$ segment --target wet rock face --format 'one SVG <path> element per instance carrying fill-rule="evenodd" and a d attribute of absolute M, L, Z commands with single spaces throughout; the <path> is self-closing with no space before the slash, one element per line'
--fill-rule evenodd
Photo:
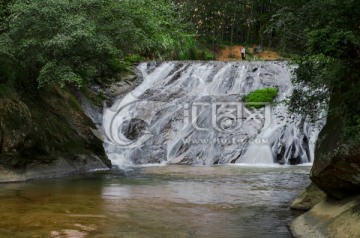
<path fill-rule="evenodd" d="M 125 135 L 127 139 L 131 140 L 135 140 L 143 136 L 146 131 L 148 127 L 148 125 L 145 121 L 138 119 L 135 118 L 125 122 L 124 123 L 119 129 L 121 129 L 121 133 Z"/>
<path fill-rule="evenodd" d="M 300 210 L 307 211 L 314 207 L 317 204 L 326 200 L 326 195 L 319 187 L 312 183 L 312 184 L 308 186 L 298 198 L 292 203 L 291 208 L 295 210 Z"/>
<path fill-rule="evenodd" d="M 311 176 L 312 181 L 318 185 L 318 186 L 332 197 L 341 198 L 354 194 L 359 194 L 360 188 L 360 146 L 352 150 L 350 155 L 339 155 L 332 157 L 328 158 L 328 161 L 323 162 L 323 161 L 316 162 L 316 165 L 313 170 Z"/>
<path fill-rule="evenodd" d="M 318 204 L 309 211 L 298 217 L 290 224 L 290 228 L 294 237 L 302 238 L 315 237 L 323 238 L 328 237 L 336 238 L 351 237 L 360 237 L 360 196 L 354 196 L 340 201 L 330 200 L 324 201 Z"/>
<path fill-rule="evenodd" d="M 293 86 L 291 82 L 292 68 L 285 62 L 163 62 L 159 64 L 150 63 L 141 63 L 137 69 L 139 76 L 145 80 L 132 91 L 117 100 L 111 107 L 105 108 L 103 120 L 103 131 L 106 136 L 105 148 L 113 163 L 122 166 L 126 160 L 133 164 L 156 163 L 203 165 L 237 163 L 266 163 L 297 164 L 312 162 L 314 148 L 318 133 L 322 125 L 316 125 L 309 123 L 306 117 L 299 115 L 291 116 L 285 104 L 281 102 L 293 93 Z M 278 89 L 278 95 L 273 106 L 268 105 L 258 109 L 246 107 L 243 101 L 244 96 L 255 90 L 269 87 Z"/>
<path fill-rule="evenodd" d="M 342 137 L 343 133 L 344 123 L 342 117 L 333 115 L 328 118 L 328 122 L 320 134 L 317 146 L 314 164 L 311 173 L 311 180 L 330 196 L 337 198 L 342 198 L 354 194 L 359 194 L 360 190 L 360 145 L 348 147 L 350 148 L 337 152 L 339 148 L 344 147 L 344 141 Z"/>
<path fill-rule="evenodd" d="M 29 135 L 31 126 L 31 116 L 30 112 L 28 108 L 25 104 L 20 101 L 13 99 L 1 99 L 0 102 L 0 152 L 15 152 L 22 147 L 23 144 L 26 137 Z"/>
<path fill-rule="evenodd" d="M 59 174 L 63 174 L 60 167 L 57 165 L 60 160 L 70 164 L 76 164 L 77 168 L 75 172 L 86 166 L 90 168 L 92 164 L 97 164 L 101 163 L 105 166 L 111 167 L 111 162 L 107 159 L 102 145 L 102 141 L 95 136 L 92 132 L 95 127 L 91 120 L 86 116 L 72 94 L 68 91 L 55 88 L 49 88 L 40 92 L 36 98 L 30 98 L 17 99 L 17 97 L 0 98 L 0 166 L 9 170 L 24 171 L 29 168 L 36 170 L 37 165 L 41 165 L 54 166 L 53 172 L 59 169 Z M 85 158 L 83 162 L 79 163 L 75 158 Z"/>

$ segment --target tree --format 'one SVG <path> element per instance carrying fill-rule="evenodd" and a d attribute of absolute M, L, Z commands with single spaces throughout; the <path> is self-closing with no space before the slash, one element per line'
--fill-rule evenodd
<path fill-rule="evenodd" d="M 304 86 L 297 88 L 291 101 L 291 106 L 294 111 L 314 114 L 315 105 L 323 100 L 330 99 L 330 105 L 329 116 L 337 115 L 341 118 L 344 118 L 345 124 L 344 136 L 345 140 L 357 140 L 356 137 L 360 137 L 358 132 L 360 128 L 360 104 L 358 103 L 360 99 L 360 32 L 360 5 L 358 0 L 331 0 L 327 1 L 315 0 L 310 0 L 294 13 L 296 24 L 292 21 L 290 25 L 287 18 L 279 18 L 283 25 L 291 26 L 287 30 L 301 33 L 306 37 L 300 38 L 294 34 L 291 38 L 299 40 L 304 47 L 301 51 L 297 51 L 303 55 L 297 60 L 298 66 L 296 81 Z"/>
<path fill-rule="evenodd" d="M 158 1 L 152 0 L 80 0 L 76 1 L 66 0 L 35 0 L 31 1 L 17 0 L 7 8 L 9 12 L 7 18 L 6 31 L 0 35 L 0 53 L 16 61 L 25 70 L 29 80 L 37 80 L 40 86 L 53 81 L 57 82 L 63 86 L 67 84 L 72 84 L 79 87 L 87 83 L 98 82 L 116 77 L 117 73 L 124 68 L 124 57 L 128 54 L 142 54 L 153 57 L 177 57 L 184 52 L 192 43 L 192 36 L 188 34 L 180 18 L 176 15 L 175 10 L 169 1 L 163 0 Z"/>
<path fill-rule="evenodd" d="M 272 17 L 278 10 L 286 5 L 288 1 L 256 0 L 226 0 L 222 1 L 210 0 L 177 0 L 175 1 L 180 7 L 180 12 L 195 25 L 200 40 L 210 43 L 217 44 L 224 42 L 232 44 L 235 43 L 255 43 L 271 45 L 273 40 L 273 33 L 266 30 L 270 24 L 270 20 Z"/>

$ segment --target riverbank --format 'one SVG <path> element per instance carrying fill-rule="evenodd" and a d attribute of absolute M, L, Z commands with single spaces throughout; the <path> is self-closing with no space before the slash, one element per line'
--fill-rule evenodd
<path fill-rule="evenodd" d="M 309 211 L 295 219 L 290 226 L 293 235 L 297 238 L 345 238 L 360 237 L 360 196 L 354 196 L 341 200 L 337 200 L 329 199 L 318 204 Z"/>
<path fill-rule="evenodd" d="M 272 61 L 282 61 L 287 60 L 283 57 L 278 53 L 270 49 L 264 49 L 260 47 L 258 53 L 257 51 L 254 46 L 252 47 L 246 47 L 246 60 L 252 61 L 250 60 Z M 244 46 L 239 45 L 236 45 L 232 46 L 226 46 L 220 49 L 217 55 L 216 60 L 221 61 L 240 61 L 242 60 L 241 53 L 241 48 Z"/>
<path fill-rule="evenodd" d="M 51 164 L 45 164 L 29 165 L 24 168 L 18 169 L 8 169 L 0 165 L 0 183 L 23 182 L 25 181 L 51 179 L 69 176 L 75 174 L 88 173 L 96 171 L 105 171 L 110 170 L 109 166 L 104 163 L 99 157 L 93 156 L 81 157 L 77 157 L 72 159 L 66 158 L 59 158 Z"/>

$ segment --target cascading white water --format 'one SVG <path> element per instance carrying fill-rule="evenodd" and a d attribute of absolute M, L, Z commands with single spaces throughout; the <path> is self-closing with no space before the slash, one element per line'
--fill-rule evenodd
<path fill-rule="evenodd" d="M 206 165 L 234 163 L 293 164 L 307 163 L 312 161 L 314 156 L 314 146 L 324 121 L 320 121 L 315 124 L 309 123 L 306 117 L 298 115 L 290 115 L 283 100 L 292 94 L 293 88 L 291 83 L 292 69 L 284 62 L 165 62 L 158 65 L 151 61 L 138 65 L 139 77 L 143 78 L 143 82 L 134 90 L 115 102 L 113 106 L 104 110 L 103 123 L 103 129 L 106 136 L 105 147 L 109 157 L 115 165 L 121 166 L 125 164 L 149 164 L 153 163 Z M 274 105 L 266 105 L 259 109 L 251 108 L 241 101 L 243 96 L 254 90 L 269 87 L 277 88 L 279 92 Z"/>

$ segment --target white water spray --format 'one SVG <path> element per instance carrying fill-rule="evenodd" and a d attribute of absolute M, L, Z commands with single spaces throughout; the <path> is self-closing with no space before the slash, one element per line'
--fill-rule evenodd
<path fill-rule="evenodd" d="M 149 62 L 138 65 L 139 76 L 143 78 L 143 82 L 134 90 L 118 101 L 110 108 L 104 109 L 103 127 L 106 137 L 105 148 L 113 164 L 120 166 L 127 164 L 182 164 L 205 165 L 235 163 L 258 164 L 299 164 L 313 162 L 314 146 L 324 121 L 315 124 L 309 123 L 305 116 L 295 115 L 290 115 L 283 101 L 292 94 L 293 88 L 291 82 L 292 69 L 284 62 L 166 62 L 159 65 Z M 277 88 L 279 92 L 275 105 L 267 105 L 263 108 L 257 110 L 248 108 L 242 101 L 243 96 L 254 90 L 269 87 Z"/>

